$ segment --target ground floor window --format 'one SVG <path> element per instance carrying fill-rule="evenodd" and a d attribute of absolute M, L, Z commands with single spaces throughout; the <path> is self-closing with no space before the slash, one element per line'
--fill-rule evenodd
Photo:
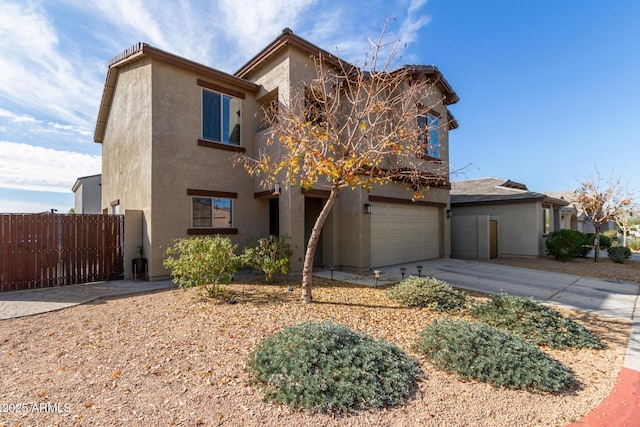
<path fill-rule="evenodd" d="M 547 234 L 551 233 L 551 207 L 547 206 L 543 206 L 543 234 Z"/>
<path fill-rule="evenodd" d="M 192 226 L 195 228 L 233 228 L 233 200 L 229 198 L 195 197 L 192 197 Z"/>

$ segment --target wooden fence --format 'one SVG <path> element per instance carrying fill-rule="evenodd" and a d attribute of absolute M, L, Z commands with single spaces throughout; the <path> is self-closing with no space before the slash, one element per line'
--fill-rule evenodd
<path fill-rule="evenodd" d="M 123 275 L 122 249 L 123 243 L 123 217 L 119 215 L 66 215 L 46 213 L 42 214 L 0 214 L 0 292 L 15 290 L 39 288 L 120 279 Z"/>

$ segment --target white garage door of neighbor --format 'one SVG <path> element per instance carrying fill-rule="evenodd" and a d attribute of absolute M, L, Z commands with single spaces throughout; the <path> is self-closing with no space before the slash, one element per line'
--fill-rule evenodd
<path fill-rule="evenodd" d="M 371 261 L 372 267 L 390 265 L 427 259 L 438 258 L 440 254 L 440 231 L 439 208 L 435 207 L 378 203 L 373 205 L 373 210 L 371 220 Z"/>

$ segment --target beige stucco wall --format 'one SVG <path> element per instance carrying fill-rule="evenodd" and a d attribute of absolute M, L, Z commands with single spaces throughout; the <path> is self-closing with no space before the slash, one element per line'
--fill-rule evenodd
<path fill-rule="evenodd" d="M 74 194 L 74 212 L 77 214 L 97 214 L 102 213 L 101 202 L 101 175 L 93 175 L 95 176 L 90 176 L 79 178 L 79 184 Z"/>
<path fill-rule="evenodd" d="M 154 62 L 153 79 L 153 150 L 152 154 L 153 170 L 151 182 L 153 196 L 152 201 L 153 220 L 149 230 L 153 243 L 149 265 L 152 279 L 169 275 L 162 265 L 164 252 L 173 239 L 185 237 L 192 224 L 192 197 L 187 194 L 187 189 L 230 192 L 237 192 L 237 198 L 233 199 L 233 225 L 237 230 L 237 234 L 228 235 L 241 249 L 247 241 L 259 235 L 265 236 L 268 232 L 268 201 L 254 199 L 253 180 L 241 165 L 234 166 L 235 152 L 200 146 L 196 143 L 202 137 L 201 110 L 201 96 L 203 88 L 197 85 L 198 78 L 238 91 L 238 89 L 182 69 L 159 62 Z M 241 145 L 252 151 L 256 129 L 255 122 L 255 95 L 245 91 L 245 98 L 242 102 L 242 127 Z"/>
<path fill-rule="evenodd" d="M 245 93 L 242 103 L 242 144 L 249 156 L 256 156 L 258 148 L 265 148 L 268 130 L 260 130 L 257 114 L 262 102 L 261 97 L 267 97 L 277 91 L 279 102 L 287 102 L 293 91 L 302 90 L 314 79 L 315 70 L 308 54 L 289 47 L 284 49 L 246 77 L 261 86 L 259 93 L 253 93 L 156 59 L 143 58 L 120 69 L 103 143 L 103 187 L 102 207 L 110 210 L 111 201 L 120 200 L 120 213 L 138 209 L 141 213 L 141 234 L 151 280 L 168 277 L 169 272 L 162 266 L 165 250 L 174 238 L 185 237 L 192 221 L 191 200 L 186 189 L 235 192 L 233 222 L 239 233 L 228 236 L 241 247 L 249 238 L 268 234 L 268 198 L 254 198 L 254 193 L 266 190 L 258 178 L 251 178 L 241 166 L 233 167 L 233 152 L 199 146 L 197 142 L 201 135 L 201 87 L 196 84 L 198 78 Z M 363 213 L 363 205 L 368 202 L 369 194 L 360 189 L 343 189 L 324 227 L 322 247 L 324 264 L 361 270 L 370 268 L 371 242 L 370 216 Z M 280 234 L 291 237 L 293 271 L 301 271 L 305 250 L 305 197 L 299 187 L 284 188 L 278 199 Z M 424 163 L 425 170 L 448 174 L 448 131 L 445 126 L 446 106 L 436 102 L 440 97 L 439 91 L 423 102 L 441 113 L 440 148 L 441 164 Z M 399 183 L 382 187 L 374 188 L 370 194 L 409 200 L 414 192 Z M 447 258 L 451 252 L 449 219 L 445 215 L 446 207 L 440 207 L 441 234 L 440 255 Z M 449 190 L 433 188 L 426 193 L 424 200 L 449 205 Z"/>
<path fill-rule="evenodd" d="M 151 100 L 151 65 L 147 58 L 125 66 L 120 70 L 117 82 L 117 89 L 114 93 L 102 145 L 102 200 L 101 205 L 104 212 L 112 213 L 112 202 L 119 201 L 118 210 L 122 214 L 129 210 L 141 210 L 141 237 L 136 232 L 135 241 L 132 245 L 132 236 L 125 236 L 125 246 L 134 247 L 143 243 L 145 248 L 145 254 L 149 254 L 149 235 L 147 227 L 151 217 L 151 156 L 152 127 L 151 120 L 152 109 Z M 124 258 L 125 271 L 130 271 L 130 259 Z M 130 252 L 124 253 L 125 257 L 131 256 Z"/>
<path fill-rule="evenodd" d="M 498 256 L 533 257 L 544 255 L 544 242 L 542 230 L 542 203 L 531 202 L 514 204 L 454 207 L 452 228 L 462 223 L 464 228 L 472 227 L 471 223 L 477 220 L 477 216 L 487 216 L 497 220 Z M 464 229 L 454 229 L 452 233 L 452 254 L 456 257 L 466 258 L 473 253 L 473 249 L 466 246 L 474 244 L 470 236 L 465 235 Z M 476 249 L 477 257 L 485 258 L 484 254 Z M 475 242 L 476 247 L 484 247 L 484 242 Z"/>
<path fill-rule="evenodd" d="M 348 269 L 365 270 L 371 267 L 371 243 L 370 216 L 363 213 L 363 205 L 368 202 L 369 193 L 359 189 L 353 190 L 345 187 L 341 192 L 328 219 L 324 225 L 322 239 L 322 259 L 324 264 Z M 289 102 L 290 97 L 303 92 L 305 87 L 311 85 L 316 75 L 316 69 L 308 54 L 293 48 L 287 48 L 280 51 L 271 61 L 252 71 L 246 78 L 260 85 L 261 89 L 259 96 L 277 89 L 279 102 L 285 104 Z M 301 269 L 305 250 L 304 233 L 305 227 L 304 218 L 305 198 L 298 187 L 284 189 L 279 199 L 280 215 L 280 232 L 292 237 L 293 254 L 292 259 L 292 269 L 297 270 Z M 446 106 L 439 102 L 442 94 L 436 88 L 422 103 L 441 113 L 441 126 L 439 134 L 441 163 L 424 163 L 425 170 L 448 175 L 448 130 L 445 125 Z M 405 199 L 411 199 L 413 191 L 400 184 L 392 184 L 384 187 L 377 187 L 371 194 Z M 450 228 L 445 214 L 446 208 L 441 208 L 441 235 L 440 252 L 443 257 L 450 257 Z M 449 200 L 449 190 L 433 188 L 428 191 L 424 200 L 448 204 Z M 262 131 L 256 144 L 275 158 L 278 157 L 277 144 L 267 147 L 265 143 L 269 131 Z M 329 189 L 318 184 L 317 189 L 324 190 Z M 255 191 L 265 190 L 262 186 Z"/>

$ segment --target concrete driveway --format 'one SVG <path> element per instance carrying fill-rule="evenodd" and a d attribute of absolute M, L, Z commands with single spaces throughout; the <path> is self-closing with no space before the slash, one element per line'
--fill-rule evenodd
<path fill-rule="evenodd" d="M 606 316 L 623 318 L 629 320 L 634 318 L 634 312 L 640 291 L 640 285 L 636 284 L 607 281 L 567 274 L 562 274 L 455 259 L 435 259 L 418 262 L 379 268 L 382 272 L 382 279 L 401 279 L 400 267 L 407 268 L 407 275 L 418 275 L 417 266 L 423 265 L 422 275 L 434 277 L 445 281 L 455 286 L 487 293 L 506 293 L 512 295 L 531 297 L 537 300 L 569 308 L 591 312 Z"/>

